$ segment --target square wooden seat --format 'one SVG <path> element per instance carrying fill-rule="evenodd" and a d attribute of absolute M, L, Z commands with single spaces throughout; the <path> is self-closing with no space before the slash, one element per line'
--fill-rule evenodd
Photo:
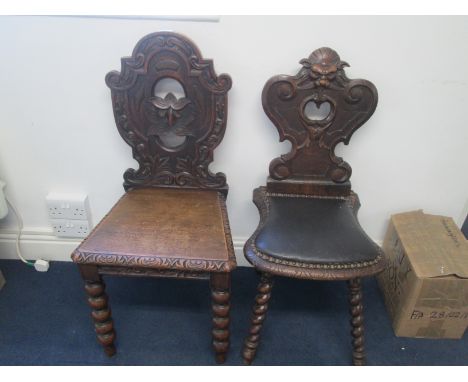
<path fill-rule="evenodd" d="M 77 263 L 95 264 L 105 266 L 139 267 L 160 270 L 194 271 L 193 276 L 202 276 L 206 272 L 230 272 L 236 265 L 224 198 L 218 191 L 157 188 L 144 188 L 129 191 L 121 198 L 82 244 L 78 247 L 73 255 L 73 260 Z M 117 268 L 107 268 L 107 273 L 118 272 Z"/>
<path fill-rule="evenodd" d="M 227 95 L 232 83 L 227 74 L 216 75 L 212 61 L 203 58 L 197 46 L 186 37 L 172 32 L 156 32 L 143 37 L 136 45 L 131 56 L 122 58 L 121 72 L 113 71 L 106 74 L 106 84 L 111 89 L 112 105 L 117 128 L 124 141 L 131 147 L 134 159 L 138 162 L 138 169 L 127 169 L 124 173 L 124 195 L 73 253 L 72 258 L 78 266 L 84 282 L 98 341 L 110 357 L 116 352 L 114 325 L 102 275 L 165 277 L 201 279 L 210 279 L 213 320 L 212 341 L 217 363 L 224 363 L 229 346 L 230 274 L 236 265 L 225 202 L 229 190 L 224 173 L 212 173 L 209 169 L 216 148 L 223 139 L 227 117 Z"/>

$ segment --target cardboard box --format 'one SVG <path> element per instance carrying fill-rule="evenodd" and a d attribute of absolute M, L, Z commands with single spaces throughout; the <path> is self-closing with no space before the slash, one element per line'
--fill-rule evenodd
<path fill-rule="evenodd" d="M 391 317 L 395 335 L 403 337 L 432 338 L 449 338 L 458 339 L 462 337 L 468 324 L 468 242 L 452 219 L 448 217 L 425 214 L 421 210 L 392 215 L 382 248 L 387 256 L 387 267 L 378 277 L 378 282 L 383 293 L 387 309 Z"/>

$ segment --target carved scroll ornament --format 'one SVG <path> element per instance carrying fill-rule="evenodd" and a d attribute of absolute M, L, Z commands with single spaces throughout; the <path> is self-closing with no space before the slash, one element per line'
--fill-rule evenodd
<path fill-rule="evenodd" d="M 301 60 L 302 67 L 296 76 L 279 75 L 271 78 L 264 87 L 262 98 L 263 106 L 266 113 L 278 129 L 281 141 L 288 140 L 292 143 L 292 151 L 273 160 L 270 165 L 270 176 L 275 180 L 293 179 L 304 181 L 325 181 L 337 183 L 347 182 L 351 175 L 351 168 L 348 163 L 334 153 L 335 146 L 341 142 L 348 144 L 353 133 L 370 118 L 376 108 L 378 97 L 376 88 L 371 82 L 364 80 L 351 80 L 346 77 L 344 69 L 348 64 L 340 59 L 337 53 L 329 48 L 321 48 L 316 50 L 306 59 Z M 307 116 L 306 109 L 310 102 L 319 111 L 325 104 L 329 111 L 327 115 L 318 119 Z"/>
<path fill-rule="evenodd" d="M 203 59 L 196 45 L 184 36 L 170 32 L 158 32 L 146 36 L 137 43 L 131 57 L 123 58 L 121 73 L 114 71 L 107 74 L 106 83 L 111 90 L 114 115 L 119 132 L 125 141 L 132 147 L 133 155 L 139 165 L 138 169 L 128 169 L 124 174 L 124 185 L 125 189 L 141 186 L 147 187 L 156 186 L 205 188 L 227 190 L 226 178 L 223 173 L 213 174 L 208 167 L 213 159 L 213 152 L 223 138 L 226 124 L 227 110 L 227 92 L 231 86 L 231 78 L 227 75 L 216 76 L 212 61 Z M 157 83 L 166 77 L 179 82 L 183 87 L 186 96 L 179 98 L 170 92 L 164 97 L 155 96 L 154 91 Z M 170 135 L 175 139 L 176 144 L 168 144 L 165 138 Z"/>

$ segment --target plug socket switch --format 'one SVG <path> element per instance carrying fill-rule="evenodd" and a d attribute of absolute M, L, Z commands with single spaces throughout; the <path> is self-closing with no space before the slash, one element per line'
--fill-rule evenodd
<path fill-rule="evenodd" d="M 66 193 L 60 193 L 52 192 L 47 195 L 46 200 L 49 217 L 51 219 L 62 219 L 85 220 L 90 220 L 88 196 L 84 194 Z"/>
<path fill-rule="evenodd" d="M 84 238 L 89 234 L 90 230 L 90 223 L 86 220 L 80 220 L 58 219 L 50 219 L 55 235 L 59 237 L 73 237 Z"/>

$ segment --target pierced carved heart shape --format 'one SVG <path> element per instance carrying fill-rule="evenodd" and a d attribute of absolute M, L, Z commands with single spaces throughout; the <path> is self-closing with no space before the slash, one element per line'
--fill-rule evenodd
<path fill-rule="evenodd" d="M 317 101 L 311 100 L 305 104 L 303 112 L 306 118 L 311 121 L 322 121 L 326 119 L 330 114 L 332 109 L 331 104 L 327 101 Z"/>

